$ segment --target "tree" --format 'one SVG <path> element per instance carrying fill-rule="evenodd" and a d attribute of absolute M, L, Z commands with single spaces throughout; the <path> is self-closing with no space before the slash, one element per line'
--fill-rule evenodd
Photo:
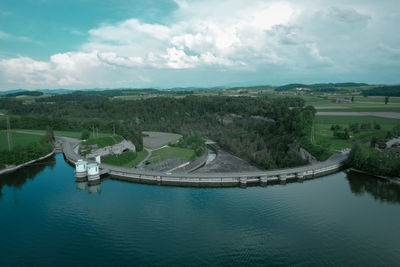
<path fill-rule="evenodd" d="M 373 148 L 375 148 L 377 141 L 377 139 L 374 135 L 371 139 L 370 146 Z"/>
<path fill-rule="evenodd" d="M 82 140 L 86 140 L 89 139 L 90 135 L 90 132 L 88 130 L 84 130 L 82 133 L 81 138 Z"/>
<path fill-rule="evenodd" d="M 54 142 L 55 140 L 55 138 L 53 130 L 49 125 L 47 128 L 47 129 L 45 137 L 47 142 L 50 143 Z"/>
<path fill-rule="evenodd" d="M 354 100 L 354 96 L 351 97 L 351 101 L 353 104 Z"/>

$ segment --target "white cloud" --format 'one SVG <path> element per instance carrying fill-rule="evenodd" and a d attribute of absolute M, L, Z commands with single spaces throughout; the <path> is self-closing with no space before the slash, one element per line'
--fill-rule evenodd
<path fill-rule="evenodd" d="M 103 64 L 97 57 L 97 52 L 88 53 L 76 52 L 77 53 L 69 52 L 52 55 L 49 61 L 37 61 L 30 58 L 24 57 L 9 59 L 4 59 L 0 61 L 0 71 L 6 74 L 8 78 L 19 84 L 21 83 L 25 83 L 36 86 L 49 85 L 66 86 L 84 84 L 91 84 L 93 76 L 90 74 Z"/>
<path fill-rule="evenodd" d="M 1 31 L 0 32 L 0 39 L 8 39 L 10 36 L 8 33 Z"/>
<path fill-rule="evenodd" d="M 87 42 L 82 45 L 80 51 L 61 53 L 51 56 L 48 61 L 38 61 L 23 57 L 0 60 L 0 70 L 7 79 L 29 85 L 94 86 L 101 84 L 119 84 L 126 80 L 131 85 L 133 80 L 145 83 L 156 83 L 158 77 L 167 76 L 174 70 L 198 71 L 212 73 L 258 73 L 258 77 L 263 77 L 263 71 L 288 70 L 287 75 L 298 73 L 308 73 L 315 76 L 332 73 L 348 73 L 357 68 L 366 70 L 377 62 L 385 62 L 384 57 L 399 53 L 395 45 L 399 40 L 396 27 L 387 27 L 399 22 L 400 18 L 390 5 L 380 5 L 372 1 L 353 0 L 352 4 L 343 0 L 334 1 L 335 6 L 327 6 L 325 1 L 307 0 L 302 2 L 291 0 L 282 1 L 276 0 L 269 1 L 257 0 L 252 1 L 236 0 L 225 1 L 209 0 L 175 0 L 179 7 L 170 17 L 166 25 L 146 23 L 136 18 L 132 18 L 115 24 L 103 24 L 89 31 Z M 0 39 L 9 38 L 7 33 L 0 32 Z M 383 36 L 388 36 L 385 45 L 381 44 Z M 375 56 L 377 50 L 385 52 Z M 391 20 L 387 22 L 386 11 Z M 190 79 L 182 75 L 181 79 Z M 168 74 L 160 75 L 161 71 Z"/>

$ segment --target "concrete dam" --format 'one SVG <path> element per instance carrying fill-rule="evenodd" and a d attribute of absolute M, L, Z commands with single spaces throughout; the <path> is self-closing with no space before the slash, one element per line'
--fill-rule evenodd
<path fill-rule="evenodd" d="M 213 173 L 190 173 L 184 174 L 147 171 L 133 168 L 126 168 L 109 165 L 103 163 L 99 163 L 100 175 L 107 174 L 116 179 L 131 182 L 158 185 L 201 187 L 228 187 L 254 185 L 265 185 L 275 183 L 309 179 L 324 176 L 341 170 L 348 155 L 348 151 L 344 151 L 333 155 L 326 161 L 299 167 L 267 171 L 237 172 Z M 61 144 L 62 152 L 69 163 L 74 164 L 83 159 L 77 152 L 77 148 L 79 141 L 69 138 L 61 138 L 56 138 Z"/>

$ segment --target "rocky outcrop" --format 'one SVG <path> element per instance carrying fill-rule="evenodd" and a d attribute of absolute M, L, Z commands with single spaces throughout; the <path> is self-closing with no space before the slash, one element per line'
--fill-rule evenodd
<path fill-rule="evenodd" d="M 103 148 L 96 148 L 96 146 L 93 146 L 90 153 L 86 155 L 86 158 L 92 158 L 99 155 L 101 156 L 105 156 L 111 154 L 118 154 L 116 155 L 122 154 L 122 153 L 127 151 L 136 152 L 135 146 L 132 142 L 125 140 L 123 140 L 123 141 L 119 143 L 112 146 L 108 146 Z"/>
<path fill-rule="evenodd" d="M 298 142 L 294 142 L 293 144 L 289 145 L 289 152 L 297 155 L 302 158 L 302 159 L 307 161 L 310 163 L 317 163 L 318 161 L 313 155 L 303 148 L 302 148 Z"/>
<path fill-rule="evenodd" d="M 304 148 L 300 148 L 299 152 L 298 152 L 301 158 L 305 160 L 307 160 L 311 163 L 315 163 L 318 162 L 317 159 L 306 150 Z"/>

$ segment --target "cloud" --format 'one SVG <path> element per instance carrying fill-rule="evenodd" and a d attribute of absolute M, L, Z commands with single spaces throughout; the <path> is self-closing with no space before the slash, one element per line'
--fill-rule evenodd
<path fill-rule="evenodd" d="M 98 54 L 98 58 L 104 63 L 111 65 L 119 66 L 124 67 L 132 67 L 139 66 L 143 64 L 143 59 L 140 57 L 127 57 L 119 56 L 115 53 L 113 52 L 109 52 L 107 53 L 100 53 Z"/>
<path fill-rule="evenodd" d="M 83 32 L 78 30 L 70 30 L 70 33 L 77 36 L 84 36 L 87 34 Z"/>
<path fill-rule="evenodd" d="M 354 9 L 353 8 L 347 9 L 343 9 L 336 7 L 332 7 L 327 13 L 327 15 L 338 21 L 339 21 L 350 24 L 359 23 L 365 24 L 369 21 L 371 20 L 371 16 L 366 14 L 363 14 L 358 12 Z"/>
<path fill-rule="evenodd" d="M 88 31 L 87 40 L 78 51 L 61 53 L 51 56 L 48 61 L 38 61 L 28 58 L 5 59 L 0 61 L 0 70 L 8 79 L 30 85 L 91 86 L 129 81 L 134 77 L 139 82 L 156 84 L 159 77 L 171 78 L 170 74 L 175 73 L 179 79 L 202 83 L 204 79 L 195 80 L 196 72 L 215 77 L 214 73 L 226 73 L 226 77 L 238 77 L 237 73 L 241 73 L 243 77 L 257 77 L 262 80 L 266 69 L 269 73 L 268 77 L 273 77 L 274 70 L 278 74 L 285 73 L 294 77 L 299 73 L 317 77 L 333 75 L 337 73 L 349 73 L 356 68 L 368 72 L 376 62 L 385 62 L 384 58 L 397 53 L 396 44 L 399 38 L 394 27 L 390 28 L 383 14 L 392 7 L 388 5 L 378 5 L 372 1 L 352 0 L 353 4 L 343 0 L 336 1 L 334 6 L 329 6 L 317 0 L 308 0 L 303 3 L 294 0 L 280 1 L 276 0 L 270 1 L 255 0 L 251 2 L 239 0 L 222 1 L 212 0 L 175 0 L 178 6 L 177 10 L 170 14 L 166 24 L 150 23 L 144 22 L 137 18 L 132 18 L 116 23 L 102 24 Z M 379 45 L 383 29 L 390 38 L 387 43 Z M 190 76 L 181 75 L 173 70 L 180 70 L 184 73 L 191 72 Z M 0 32 L 0 39 L 9 38 L 7 33 Z M 399 20 L 399 16 L 391 16 L 392 24 Z M 379 56 L 375 56 L 377 49 L 385 52 Z"/>
<path fill-rule="evenodd" d="M 92 74 L 96 69 L 102 65 L 102 62 L 98 59 L 97 52 L 87 53 L 76 52 L 76 53 L 69 52 L 52 55 L 49 61 L 38 61 L 25 57 L 21 57 L 10 59 L 6 59 L 0 60 L 0 71 L 4 73 L 10 80 L 19 81 L 16 83 L 25 83 L 36 86 L 49 85 L 65 86 L 90 84 L 92 82 L 91 78 L 94 78 Z"/>
<path fill-rule="evenodd" d="M 400 56 L 400 46 L 399 48 L 391 47 L 391 46 L 380 43 L 379 45 L 378 43 L 378 47 L 383 51 L 390 54 L 391 55 L 396 56 Z"/>
<path fill-rule="evenodd" d="M 1 31 L 0 32 L 0 39 L 6 39 L 10 38 L 10 35 L 8 33 Z"/>
<path fill-rule="evenodd" d="M 42 43 L 34 40 L 30 38 L 25 36 L 21 36 L 13 35 L 3 31 L 0 31 L 0 40 L 16 41 L 18 42 L 31 43 L 39 45 L 43 44 Z"/>

